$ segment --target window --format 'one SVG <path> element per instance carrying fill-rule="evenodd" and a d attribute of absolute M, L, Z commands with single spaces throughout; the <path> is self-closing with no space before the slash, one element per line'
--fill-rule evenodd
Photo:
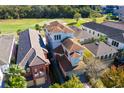
<path fill-rule="evenodd" d="M 61 35 L 55 35 L 54 38 L 54 40 L 61 40 Z"/>
<path fill-rule="evenodd" d="M 54 37 L 54 40 L 56 40 L 56 34 Z"/>
<path fill-rule="evenodd" d="M 105 60 L 107 57 L 107 55 L 105 55 Z"/>
<path fill-rule="evenodd" d="M 103 56 L 101 56 L 101 59 L 103 59 Z"/>
<path fill-rule="evenodd" d="M 93 32 L 93 36 L 95 33 L 96 32 Z"/>
<path fill-rule="evenodd" d="M 114 46 L 116 46 L 116 42 L 114 40 Z"/>
<path fill-rule="evenodd" d="M 115 41 L 112 41 L 112 45 L 118 47 L 119 45 L 119 43 Z"/>
<path fill-rule="evenodd" d="M 99 32 L 98 35 L 99 37 Z"/>
<path fill-rule="evenodd" d="M 116 47 L 120 46 L 119 45 L 118 41 L 116 44 Z"/>
<path fill-rule="evenodd" d="M 61 35 L 59 35 L 59 40 L 61 40 Z"/>
<path fill-rule="evenodd" d="M 111 58 L 111 56 L 113 55 L 109 54 L 109 58 Z"/>
<path fill-rule="evenodd" d="M 91 30 L 89 30 L 89 33 L 91 33 Z"/>

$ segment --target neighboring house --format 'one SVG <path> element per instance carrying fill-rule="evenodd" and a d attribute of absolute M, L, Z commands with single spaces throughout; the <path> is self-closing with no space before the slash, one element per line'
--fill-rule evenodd
<path fill-rule="evenodd" d="M 87 32 L 80 29 L 75 26 L 71 26 L 69 27 L 75 31 L 74 35 L 78 40 L 81 44 L 92 42 L 94 38 L 93 35 L 92 35 Z"/>
<path fill-rule="evenodd" d="M 119 29 L 108 26 L 101 24 L 100 24 L 93 22 L 89 22 L 84 24 L 83 23 L 82 29 L 89 33 L 90 34 L 92 34 L 95 38 L 99 38 L 102 34 L 102 36 L 106 36 L 107 38 L 107 43 L 117 49 L 124 49 L 124 36 L 123 35 L 124 31 Z"/>
<path fill-rule="evenodd" d="M 15 47 L 15 37 L 12 35 L 4 35 L 0 36 L 0 87 L 2 85 L 3 79 L 3 74 L 5 70 L 9 68 L 10 63 L 12 59 L 13 57 L 14 59 L 14 55 L 13 55 L 16 48 Z"/>
<path fill-rule="evenodd" d="M 50 82 L 49 71 L 49 67 L 50 63 L 47 57 L 48 52 L 45 48 L 45 46 L 39 32 L 35 30 L 27 29 L 26 31 L 22 32 L 20 32 L 19 37 L 18 51 L 17 58 L 17 64 L 26 70 L 26 75 L 25 75 L 27 79 L 28 83 L 28 87 L 36 85 L 42 85 Z"/>
<path fill-rule="evenodd" d="M 3 73 L 5 70 L 9 68 L 9 65 L 11 61 L 14 56 L 13 54 L 15 50 L 15 37 L 12 35 L 4 35 L 0 36 L 0 68 Z"/>
<path fill-rule="evenodd" d="M 82 56 L 83 54 L 83 47 L 78 43 L 72 39 L 70 38 L 66 39 L 60 44 L 62 45 L 59 45 L 56 49 L 55 47 L 54 54 L 55 55 L 57 60 L 59 63 L 59 65 L 61 69 L 64 74 L 64 76 L 67 76 L 65 72 L 67 72 L 73 70 L 74 67 L 78 66 L 78 63 L 82 60 L 80 59 L 84 57 Z"/>
<path fill-rule="evenodd" d="M 71 66 L 76 66 L 79 61 L 81 60 L 83 52 L 83 47 L 78 43 L 72 39 L 70 38 L 66 39 L 62 42 L 62 44 L 56 48 L 55 49 L 55 54 L 59 54 L 67 56 L 67 57 L 71 63 L 73 65 Z"/>
<path fill-rule="evenodd" d="M 50 46 L 51 46 L 52 49 L 54 49 L 60 45 L 62 43 L 60 42 L 67 38 L 69 38 L 75 36 L 73 35 L 74 31 L 72 29 L 65 25 L 57 21 L 52 21 L 54 22 L 50 22 L 49 24 L 46 24 L 44 29 L 45 31 L 47 44 Z"/>
<path fill-rule="evenodd" d="M 108 45 L 103 42 L 98 42 L 100 43 L 96 42 L 98 43 L 94 43 L 86 44 L 84 46 L 85 50 L 88 50 L 93 56 L 93 57 L 101 59 L 112 59 L 114 56 L 115 58 L 115 56 L 118 51 L 114 48 Z M 85 51 L 84 54 L 85 56 Z"/>

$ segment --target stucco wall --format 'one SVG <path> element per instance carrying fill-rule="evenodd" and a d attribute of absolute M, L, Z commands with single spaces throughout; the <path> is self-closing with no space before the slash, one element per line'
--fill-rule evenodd
<path fill-rule="evenodd" d="M 101 34 L 102 35 L 106 35 L 102 33 L 94 30 L 86 27 L 85 26 L 81 26 L 83 27 L 81 28 L 86 30 L 83 30 L 90 34 L 94 36 L 94 38 L 99 38 Z M 94 34 L 92 33 L 95 32 Z M 98 35 L 99 33 L 99 37 Z M 90 31 L 90 32 L 89 33 L 89 31 Z"/>
<path fill-rule="evenodd" d="M 70 37 L 74 37 L 73 33 L 69 33 L 59 32 L 54 33 L 56 32 L 48 32 L 46 28 L 46 34 L 48 38 L 49 42 L 50 43 L 52 44 L 50 44 L 53 49 L 54 49 L 60 45 L 62 40 L 64 40 L 66 38 Z M 54 40 L 54 36 L 56 35 L 61 35 L 61 39 L 59 40 Z"/>

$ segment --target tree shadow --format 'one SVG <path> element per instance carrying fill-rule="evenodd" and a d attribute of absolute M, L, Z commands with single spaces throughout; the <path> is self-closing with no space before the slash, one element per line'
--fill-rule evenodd
<path fill-rule="evenodd" d="M 72 22 L 70 23 L 66 24 L 69 26 L 77 24 L 77 22 Z"/>

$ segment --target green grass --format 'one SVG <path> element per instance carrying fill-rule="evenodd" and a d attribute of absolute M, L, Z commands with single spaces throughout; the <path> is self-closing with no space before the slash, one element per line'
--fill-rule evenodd
<path fill-rule="evenodd" d="M 12 20 L 0 20 L 0 31 L 3 33 L 13 33 L 17 31 L 19 29 L 23 30 L 29 28 L 34 28 L 35 24 L 38 24 L 36 23 L 41 24 L 45 21 L 47 21 L 47 19 L 14 19 Z"/>
<path fill-rule="evenodd" d="M 64 22 L 68 24 L 69 23 L 73 23 L 76 21 L 73 19 L 64 18 L 58 19 L 46 19 L 42 18 L 44 19 L 12 19 L 4 20 L 0 20 L 0 30 L 2 33 L 3 34 L 7 34 L 14 33 L 15 34 L 18 29 L 24 30 L 25 29 L 30 28 L 34 29 L 35 25 L 35 24 L 39 24 L 42 25 L 47 22 L 54 20 L 58 20 Z M 78 22 L 78 23 L 73 24 L 78 27 L 80 27 L 82 23 L 88 22 L 93 20 L 90 18 L 81 18 Z M 102 19 L 103 21 L 103 16 L 102 18 L 98 18 L 96 19 L 97 21 L 98 22 L 100 23 Z"/>

